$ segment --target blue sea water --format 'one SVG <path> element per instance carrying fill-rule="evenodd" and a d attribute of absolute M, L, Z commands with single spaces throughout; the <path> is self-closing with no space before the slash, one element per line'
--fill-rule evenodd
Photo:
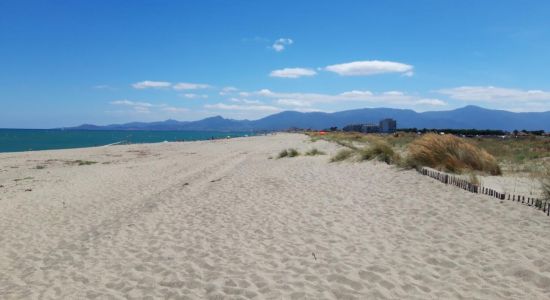
<path fill-rule="evenodd" d="M 106 131 L 84 130 L 52 130 L 18 129 L 0 129 L 0 152 L 11 152 L 39 150 L 75 148 L 99 146 L 117 143 L 127 144 L 132 143 L 152 143 L 168 141 L 182 141 L 205 140 L 214 138 L 238 137 L 252 134 L 244 132 L 213 132 L 191 131 Z"/>

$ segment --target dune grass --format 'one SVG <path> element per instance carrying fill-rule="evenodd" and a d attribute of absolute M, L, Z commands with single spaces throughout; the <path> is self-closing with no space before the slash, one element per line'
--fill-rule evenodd
<path fill-rule="evenodd" d="M 288 149 L 288 157 L 295 157 L 300 155 L 300 154 L 296 149 L 292 148 Z"/>
<path fill-rule="evenodd" d="M 290 149 L 285 149 L 280 152 L 279 153 L 277 157 L 278 159 L 286 157 L 295 157 L 300 155 L 300 154 L 297 150 L 293 148 L 288 148 Z"/>
<path fill-rule="evenodd" d="M 550 200 L 550 166 L 546 165 L 545 167 L 545 171 L 540 179 L 543 193 L 543 196 L 548 200 Z"/>
<path fill-rule="evenodd" d="M 288 156 L 288 152 L 285 148 L 284 150 L 280 151 L 277 157 L 278 159 L 283 158 Z"/>
<path fill-rule="evenodd" d="M 481 153 L 478 160 L 488 162 L 482 165 L 483 170 L 478 173 L 500 174 L 504 172 L 511 174 L 521 173 L 536 178 L 540 178 L 544 176 L 545 167 L 550 167 L 550 138 L 541 136 L 514 137 L 510 136 L 505 138 L 497 137 L 486 137 L 464 138 L 452 136 L 480 150 L 472 153 Z M 426 136 L 442 136 L 447 137 L 453 135 L 420 134 L 405 132 L 397 132 L 391 135 L 368 134 L 347 132 L 328 132 L 322 135 L 317 132 L 309 132 L 308 134 L 313 142 L 320 139 L 336 143 L 347 148 L 358 152 L 359 159 L 365 159 L 373 154 L 368 150 L 370 145 L 382 142 L 390 145 L 393 151 L 403 158 L 399 161 L 392 162 L 404 167 L 415 167 L 423 161 L 415 161 L 411 154 L 411 149 L 416 146 L 416 141 L 422 140 Z M 479 168 L 474 161 L 474 167 L 470 166 L 471 161 L 460 162 L 461 160 L 472 158 L 467 155 L 457 155 L 451 151 L 449 168 L 446 168 L 444 162 L 440 167 L 448 171 L 460 173 L 469 169 L 477 172 Z M 435 149 L 434 152 L 431 156 L 442 158 Z M 425 152 L 431 151 L 430 146 L 423 148 Z M 461 148 L 459 152 L 466 150 Z M 490 156 L 494 157 L 494 163 Z M 471 154 L 472 151 L 465 151 Z"/>
<path fill-rule="evenodd" d="M 550 138 L 544 137 L 530 136 L 532 137 L 522 137 L 502 139 L 494 138 L 475 138 L 475 144 L 484 149 L 498 159 L 505 160 L 516 163 L 521 163 L 530 160 L 548 157 L 550 157 Z"/>
<path fill-rule="evenodd" d="M 527 137 L 512 137 L 504 139 L 498 138 L 478 138 L 472 139 L 476 145 L 484 149 L 496 158 L 504 172 L 509 173 L 520 173 L 529 174 L 529 176 L 537 177 L 544 176 L 545 168 L 550 168 L 550 137 L 529 136 Z"/>
<path fill-rule="evenodd" d="M 305 153 L 306 156 L 312 156 L 321 155 L 325 155 L 326 153 L 322 151 L 317 149 L 318 148 L 315 148 L 311 149 L 306 152 Z"/>
<path fill-rule="evenodd" d="M 383 140 L 379 140 L 372 143 L 371 145 L 359 150 L 358 149 L 359 159 L 362 160 L 372 160 L 374 159 L 385 162 L 388 164 L 392 164 L 400 161 L 400 156 L 393 150 L 392 146 Z"/>
<path fill-rule="evenodd" d="M 482 149 L 462 138 L 451 135 L 426 134 L 410 143 L 408 147 L 409 154 L 407 160 L 408 166 L 415 167 L 428 166 L 439 170 L 457 173 L 461 173 L 468 170 L 481 171 L 493 175 L 501 175 L 501 170 L 494 156 Z"/>
<path fill-rule="evenodd" d="M 356 150 L 359 149 L 353 143 L 366 143 L 367 139 L 365 135 L 360 133 L 346 132 L 329 132 L 321 135 L 316 132 L 310 132 L 306 133 L 310 138 L 312 142 L 314 142 L 321 139 L 326 141 L 333 142 L 345 147 Z"/>
<path fill-rule="evenodd" d="M 330 162 L 338 162 L 346 160 L 354 156 L 354 155 L 356 151 L 349 149 L 340 149 L 332 158 L 331 156 Z"/>

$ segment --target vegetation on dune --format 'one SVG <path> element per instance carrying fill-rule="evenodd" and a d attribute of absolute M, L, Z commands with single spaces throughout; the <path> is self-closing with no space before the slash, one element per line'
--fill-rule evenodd
<path fill-rule="evenodd" d="M 310 136 L 310 140 L 314 142 L 321 139 L 331 142 L 333 142 L 345 147 L 356 150 L 359 149 L 353 143 L 364 143 L 368 141 L 365 135 L 360 133 L 346 132 L 332 132 L 322 135 L 317 134 L 312 132 L 307 134 Z"/>
<path fill-rule="evenodd" d="M 290 149 L 285 149 L 280 152 L 279 153 L 277 157 L 278 158 L 291 157 L 295 157 L 300 155 L 300 154 L 297 150 L 293 148 L 288 148 Z"/>
<path fill-rule="evenodd" d="M 471 173 L 469 176 L 469 182 L 476 185 L 480 185 L 481 183 L 481 182 L 478 177 L 475 173 Z"/>
<path fill-rule="evenodd" d="M 300 154 L 296 149 L 292 148 L 291 148 L 289 149 L 288 150 L 288 156 L 291 157 L 295 157 L 300 155 Z"/>
<path fill-rule="evenodd" d="M 369 146 L 362 149 L 358 150 L 360 160 L 369 160 L 376 159 L 380 161 L 386 162 L 388 164 L 392 164 L 400 161 L 400 157 L 387 142 L 381 140 L 373 143 Z"/>
<path fill-rule="evenodd" d="M 462 142 L 461 144 L 470 144 L 465 149 L 461 148 L 456 149 L 446 159 L 451 161 L 447 168 L 444 163 L 437 163 L 430 159 L 430 165 L 438 165 L 442 169 L 453 172 L 461 172 L 467 170 L 478 171 L 481 164 L 481 173 L 500 174 L 503 170 L 507 173 L 526 173 L 535 178 L 544 177 L 545 167 L 550 168 L 550 138 L 543 136 L 512 136 L 500 137 L 494 136 L 458 137 L 447 134 L 443 135 L 431 133 L 420 135 L 415 132 L 397 132 L 391 135 L 369 134 L 350 132 L 331 131 L 323 134 L 312 132 L 308 133 L 312 141 L 324 140 L 336 143 L 356 152 L 361 160 L 370 159 L 376 151 L 371 149 L 373 144 L 385 144 L 390 146 L 393 152 L 405 159 L 390 161 L 404 167 L 414 167 L 422 165 L 422 160 L 415 160 L 411 154 L 418 155 L 420 151 L 410 151 L 417 146 L 416 141 L 424 141 L 425 136 L 438 137 Z M 426 156 L 440 159 L 445 159 L 440 154 L 438 149 L 434 149 L 428 144 L 422 149 L 422 154 L 433 153 Z M 491 131 L 479 131 L 478 133 L 495 133 Z M 473 147 L 474 151 L 467 150 Z M 476 161 L 485 162 L 480 164 Z M 472 130 L 463 131 L 467 133 Z M 347 156 L 356 156 L 351 154 Z"/>
<path fill-rule="evenodd" d="M 287 157 L 288 156 L 288 152 L 285 148 L 284 150 L 280 151 L 277 157 L 278 158 L 280 159 L 281 158 Z"/>
<path fill-rule="evenodd" d="M 350 158 L 354 155 L 355 151 L 350 149 L 342 149 L 336 153 L 332 158 L 331 156 L 330 162 L 337 162 L 346 160 Z"/>
<path fill-rule="evenodd" d="M 331 132 L 323 135 L 316 135 L 314 132 L 309 134 L 312 140 L 322 139 L 336 143 L 347 148 L 341 150 L 331 158 L 331 162 L 347 160 L 353 157 L 357 157 L 360 161 L 376 159 L 391 164 L 398 162 L 400 158 L 399 154 L 395 152 L 390 142 L 385 138 L 381 136 L 350 132 Z M 396 145 L 401 144 L 395 140 L 391 142 Z"/>
<path fill-rule="evenodd" d="M 317 149 L 318 148 L 315 148 L 311 149 L 304 154 L 307 156 L 312 156 L 321 155 L 325 155 L 326 153 Z"/>
<path fill-rule="evenodd" d="M 541 179 L 541 184 L 543 192 L 544 197 L 549 200 L 550 200 L 550 166 L 546 165 L 545 168 L 546 169 Z"/>
<path fill-rule="evenodd" d="M 541 158 L 550 157 L 550 139 L 546 137 L 532 137 L 510 138 L 506 139 L 484 138 L 475 138 L 475 144 L 484 149 L 501 161 L 506 161 L 517 164 L 523 163 L 527 161 Z"/>
<path fill-rule="evenodd" d="M 501 175 L 501 170 L 496 159 L 486 151 L 469 142 L 462 138 L 451 135 L 426 134 L 410 143 L 408 149 L 409 154 L 407 160 L 408 165 L 412 167 L 428 166 L 436 169 L 458 173 L 468 170 L 472 170 L 484 172 L 494 175 Z"/>

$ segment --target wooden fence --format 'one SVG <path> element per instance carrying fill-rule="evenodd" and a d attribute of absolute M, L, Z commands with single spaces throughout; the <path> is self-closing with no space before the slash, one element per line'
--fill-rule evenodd
<path fill-rule="evenodd" d="M 424 167 L 419 170 L 422 175 L 428 176 L 446 184 L 456 186 L 470 192 L 487 195 L 501 200 L 508 200 L 527 205 L 542 211 L 550 217 L 550 200 L 543 200 L 531 197 L 527 197 L 522 195 L 518 195 L 507 193 L 502 193 L 470 182 L 462 178 L 452 175 L 434 170 L 429 168 Z"/>

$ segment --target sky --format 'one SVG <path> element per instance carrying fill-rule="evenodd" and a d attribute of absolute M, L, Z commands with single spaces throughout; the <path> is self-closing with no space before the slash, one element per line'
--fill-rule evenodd
<path fill-rule="evenodd" d="M 256 119 L 285 110 L 330 112 L 369 107 L 391 107 L 418 111 L 449 110 L 469 105 L 514 111 L 550 111 L 550 1 L 463 0 L 373 1 L 161 1 L 54 1 L 0 0 L 0 128 L 53 128 L 88 123 L 101 125 L 134 121 L 195 120 L 218 115 L 234 119 Z"/>

